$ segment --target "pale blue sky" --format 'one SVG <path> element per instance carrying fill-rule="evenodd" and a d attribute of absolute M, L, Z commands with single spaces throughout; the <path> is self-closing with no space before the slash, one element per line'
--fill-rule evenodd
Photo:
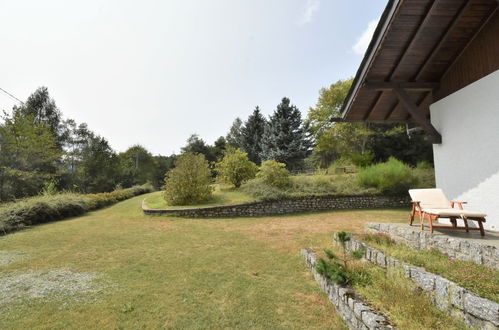
<path fill-rule="evenodd" d="M 88 124 L 91 129 L 107 138 L 115 149 L 122 151 L 132 144 L 140 143 L 156 154 L 168 154 L 178 151 L 190 134 L 197 133 L 209 143 L 227 132 L 233 120 L 239 115 L 244 120 L 258 104 L 266 115 L 270 114 L 283 96 L 287 96 L 306 115 L 308 108 L 316 103 L 319 89 L 341 79 L 354 75 L 362 58 L 361 54 L 370 38 L 366 30 L 374 26 L 388 0 L 232 0 L 102 1 L 2 0 L 0 4 L 0 43 L 1 47 L 0 86 L 23 100 L 39 86 L 47 86 L 65 116 Z M 15 102 L 0 92 L 0 109 L 9 110 Z"/>

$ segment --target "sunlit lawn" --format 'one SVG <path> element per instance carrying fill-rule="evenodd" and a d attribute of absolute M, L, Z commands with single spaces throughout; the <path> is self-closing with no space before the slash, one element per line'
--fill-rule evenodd
<path fill-rule="evenodd" d="M 407 217 L 407 210 L 342 211 L 277 217 L 197 220 L 190 219 L 144 216 L 139 207 L 144 196 L 140 196 L 105 209 L 74 219 L 37 226 L 24 231 L 0 237 L 0 250 L 23 252 L 25 257 L 7 266 L 0 266 L 0 277 L 36 270 L 41 271 L 64 268 L 76 272 L 96 272 L 107 285 L 103 292 L 91 299 L 77 301 L 60 295 L 15 303 L 0 305 L 0 329 L 59 328 L 176 328 L 207 328 L 308 329 L 343 328 L 342 323 L 324 294 L 308 272 L 298 250 L 305 246 L 325 247 L 331 245 L 331 233 L 338 230 L 361 232 L 364 223 L 369 221 L 396 222 Z M 158 195 L 153 193 L 145 196 L 150 198 Z"/>
<path fill-rule="evenodd" d="M 162 192 L 157 192 L 152 194 L 146 198 L 147 206 L 154 209 L 178 209 L 204 207 L 226 205 L 245 203 L 256 201 L 253 197 L 241 191 L 227 185 L 219 184 L 214 184 L 213 196 L 210 200 L 194 205 L 185 205 L 179 206 L 170 205 L 164 200 Z"/>

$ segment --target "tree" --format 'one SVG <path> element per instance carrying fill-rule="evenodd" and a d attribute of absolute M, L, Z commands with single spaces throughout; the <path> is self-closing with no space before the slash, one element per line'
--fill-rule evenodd
<path fill-rule="evenodd" d="M 432 161 L 432 155 L 431 144 L 423 139 L 423 135 L 417 133 L 411 140 L 407 135 L 403 127 L 399 124 L 377 124 L 365 122 L 361 123 L 334 122 L 335 118 L 341 117 L 340 110 L 354 79 L 338 80 L 328 88 L 322 88 L 319 93 L 319 99 L 315 108 L 311 108 L 306 119 L 316 140 L 316 145 L 314 149 L 314 157 L 316 164 L 322 167 L 326 167 L 337 158 L 344 157 L 349 159 L 358 165 L 364 166 L 373 161 L 386 161 L 391 155 L 415 165 L 419 160 Z"/>
<path fill-rule="evenodd" d="M 212 152 L 216 160 L 222 159 L 224 151 L 226 150 L 227 144 L 226 139 L 222 136 L 220 136 L 216 141 L 215 139 L 214 145 L 212 148 Z"/>
<path fill-rule="evenodd" d="M 182 147 L 181 149 L 182 153 L 196 153 L 203 154 L 208 161 L 212 162 L 216 161 L 216 158 L 213 152 L 213 149 L 202 139 L 196 134 L 193 134 L 188 138 L 186 146 Z"/>
<path fill-rule="evenodd" d="M 241 119 L 238 116 L 234 121 L 226 137 L 226 143 L 230 145 L 235 148 L 242 148 L 242 131 L 241 133 L 243 123 Z"/>
<path fill-rule="evenodd" d="M 175 167 L 166 173 L 165 180 L 165 184 L 164 199 L 171 205 L 182 205 L 195 204 L 207 200 L 211 197 L 213 189 L 211 185 L 211 173 L 208 162 L 202 154 L 196 154 L 188 152 L 179 156 L 176 161 Z"/>
<path fill-rule="evenodd" d="M 261 162 L 260 154 L 262 150 L 261 147 L 262 141 L 262 137 L 265 129 L 266 121 L 260 111 L 258 105 L 253 112 L 248 118 L 244 125 L 241 129 L 241 142 L 243 150 L 248 153 L 248 158 L 253 162 L 259 165 Z"/>
<path fill-rule="evenodd" d="M 309 153 L 312 146 L 312 142 L 307 131 L 307 127 L 302 124 L 300 112 L 296 106 L 290 104 L 289 98 L 283 98 L 281 103 L 279 104 L 265 127 L 261 145 L 261 151 L 260 156 L 262 160 L 268 160 L 273 159 L 279 162 L 285 163 L 289 169 L 295 169 L 301 167 L 304 159 Z"/>
<path fill-rule="evenodd" d="M 25 116 L 32 116 L 35 124 L 41 125 L 49 128 L 56 138 L 57 142 L 62 144 L 63 135 L 61 130 L 62 116 L 61 112 L 57 107 L 54 100 L 50 96 L 47 87 L 39 87 L 36 91 L 31 94 L 26 101 L 20 106 L 14 106 L 13 110 L 14 114 L 18 112 Z"/>
<path fill-rule="evenodd" d="M 141 185 L 149 182 L 158 188 L 156 181 L 156 173 L 157 165 L 153 156 L 146 148 L 140 145 L 135 145 L 130 147 L 124 152 L 119 154 L 118 156 L 121 162 L 123 178 L 122 180 L 126 187 L 137 185 Z M 163 175 L 167 171 L 163 171 Z"/>
<path fill-rule="evenodd" d="M 2 116 L 3 123 L 0 127 L 0 200 L 28 196 L 36 194 L 40 191 L 44 183 L 55 178 L 57 169 L 57 163 L 61 156 L 61 152 L 57 144 L 55 137 L 52 133 L 50 128 L 43 123 L 36 121 L 32 114 L 19 111 L 14 111 L 11 116 L 6 113 Z"/>
<path fill-rule="evenodd" d="M 248 159 L 248 154 L 238 149 L 230 148 L 224 152 L 224 156 L 222 160 L 216 164 L 216 170 L 220 179 L 224 182 L 232 184 L 238 189 L 242 183 L 250 179 L 254 178 L 258 170 L 257 165 Z"/>

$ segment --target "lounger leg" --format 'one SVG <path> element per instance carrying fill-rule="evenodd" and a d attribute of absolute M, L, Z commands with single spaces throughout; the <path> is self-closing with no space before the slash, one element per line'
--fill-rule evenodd
<path fill-rule="evenodd" d="M 478 223 L 480 231 L 481 236 L 483 237 L 485 234 L 483 226 L 483 222 L 480 220 L 478 220 Z"/>
<path fill-rule="evenodd" d="M 455 217 L 451 217 L 450 220 L 451 223 L 454 229 L 455 228 L 457 227 L 457 222 Z"/>
<path fill-rule="evenodd" d="M 424 218 L 426 214 L 424 213 L 420 215 L 420 224 L 421 230 L 425 231 L 424 230 Z"/>
<path fill-rule="evenodd" d="M 433 222 L 432 224 L 433 220 L 433 216 L 431 215 L 429 215 L 429 221 L 430 231 L 433 235 Z"/>
<path fill-rule="evenodd" d="M 469 232 L 468 222 L 466 218 L 464 217 L 463 216 L 463 220 L 466 232 Z"/>

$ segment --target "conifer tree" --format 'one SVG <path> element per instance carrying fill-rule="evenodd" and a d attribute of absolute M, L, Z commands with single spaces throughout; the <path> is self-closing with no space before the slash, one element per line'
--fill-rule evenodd
<path fill-rule="evenodd" d="M 268 160 L 273 159 L 279 162 L 285 163 L 288 169 L 298 169 L 302 164 L 304 159 L 309 153 L 312 146 L 312 142 L 309 136 L 307 127 L 302 124 L 301 115 L 299 109 L 295 106 L 291 104 L 289 99 L 285 97 L 276 109 L 265 127 L 261 145 L 262 149 L 260 156 L 262 160 Z"/>
<path fill-rule="evenodd" d="M 244 126 L 241 130 L 241 135 L 242 149 L 248 154 L 248 158 L 253 162 L 259 165 L 261 162 L 260 154 L 262 150 L 261 149 L 261 143 L 266 123 L 265 119 L 261 113 L 258 105 L 253 112 L 248 118 Z"/>
<path fill-rule="evenodd" d="M 242 136 L 241 131 L 243 124 L 242 120 L 238 117 L 234 120 L 234 121 L 226 137 L 226 143 L 230 145 L 235 148 L 242 148 Z"/>

